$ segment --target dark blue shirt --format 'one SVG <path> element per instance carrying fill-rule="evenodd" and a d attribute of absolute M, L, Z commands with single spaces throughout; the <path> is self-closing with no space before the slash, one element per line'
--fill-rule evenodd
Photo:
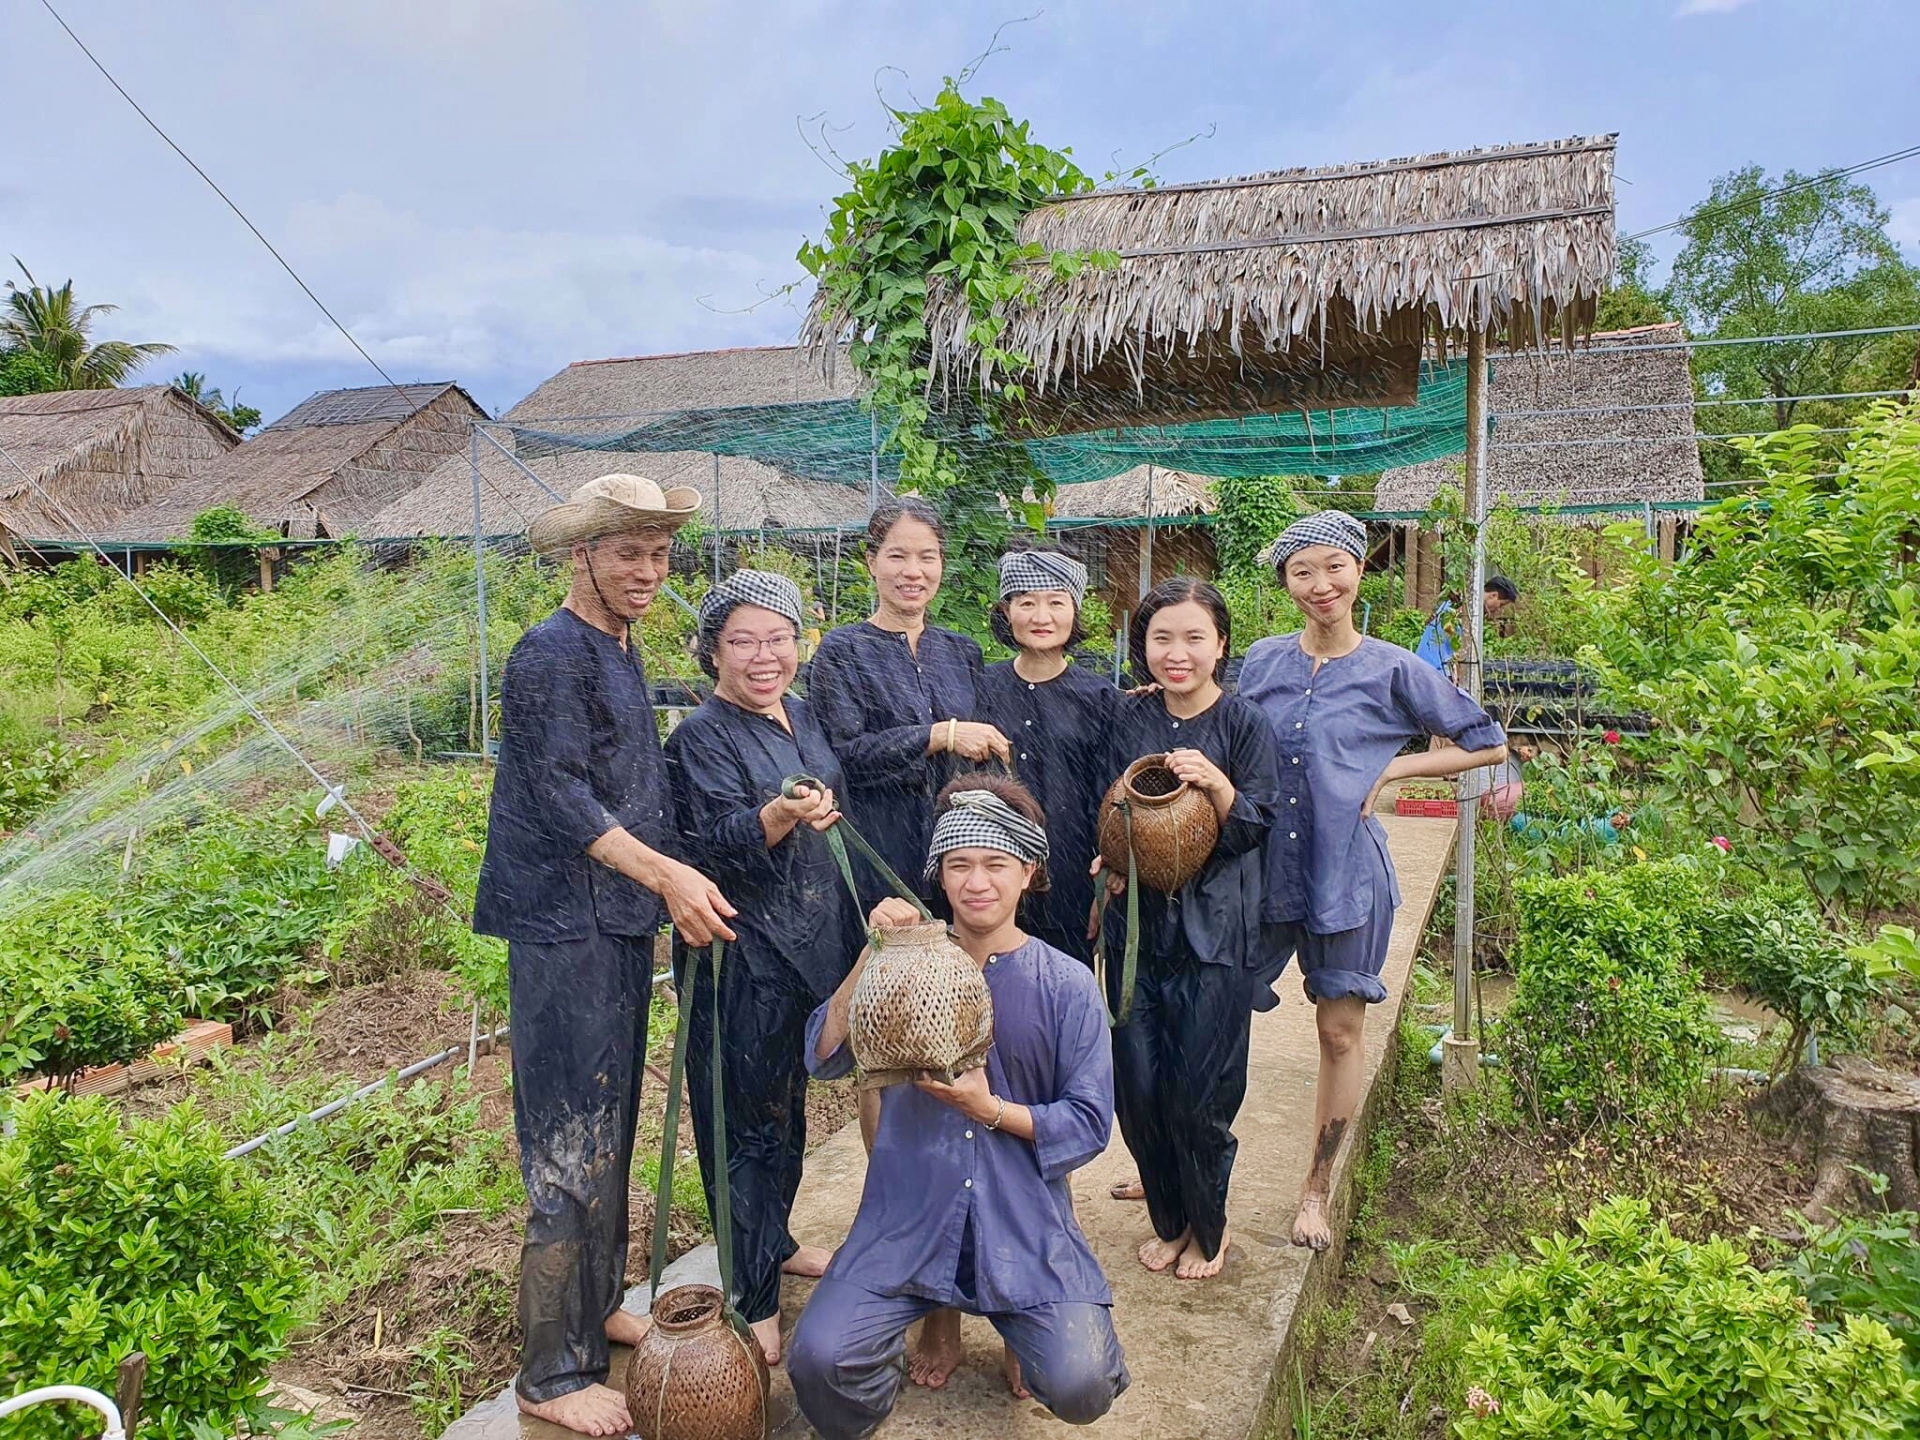
<path fill-rule="evenodd" d="M 851 900 L 824 836 L 803 823 L 769 851 L 759 815 L 764 804 L 778 797 L 784 778 L 810 773 L 840 795 L 840 765 L 808 705 L 789 694 L 784 702 L 791 733 L 773 720 L 716 697 L 707 699 L 667 737 L 665 756 L 679 830 L 680 854 L 713 880 L 739 912 L 730 924 L 738 938 L 728 944 L 727 963 L 742 962 L 757 976 L 774 976 L 785 967 L 795 971 L 817 1001 L 829 996 L 845 976 L 858 949 L 861 930 L 851 915 Z"/>
<path fill-rule="evenodd" d="M 1158 693 L 1120 698 L 1106 775 L 1109 786 L 1135 758 L 1182 748 L 1199 750 L 1228 776 L 1237 793 L 1214 850 L 1198 873 L 1171 897 L 1142 886 L 1139 898 L 1142 962 L 1171 963 L 1183 950 L 1202 963 L 1253 967 L 1262 961 L 1259 937 L 1262 853 L 1279 797 L 1272 742 L 1260 712 L 1238 695 L 1223 695 L 1200 715 L 1184 719 L 1171 715 Z"/>
<path fill-rule="evenodd" d="M 1086 959 L 1092 949 L 1084 937 L 1095 890 L 1089 871 L 1096 847 L 1095 832 L 1098 808 L 1105 792 L 1113 719 L 1121 694 L 1105 676 L 1073 664 L 1057 677 L 1040 683 L 1022 680 L 1010 661 L 987 666 L 977 688 L 978 719 L 993 724 L 1011 740 L 1016 778 L 1036 797 L 1045 813 L 1049 844 L 1047 867 L 1049 889 L 1029 902 L 1033 924 L 1057 947 Z"/>
<path fill-rule="evenodd" d="M 1361 805 L 1389 762 L 1414 738 L 1442 735 L 1469 752 L 1505 743 L 1502 728 L 1442 673 L 1404 648 L 1366 637 L 1352 654 L 1321 662 L 1317 674 L 1296 633 L 1260 640 L 1249 649 L 1240 676 L 1239 693 L 1265 716 L 1278 760 L 1282 804 L 1267 843 L 1264 919 L 1273 922 L 1304 921 L 1313 933 L 1331 934 L 1361 926 L 1371 912 L 1375 867 L 1358 847 L 1377 845 L 1396 907 L 1399 895 L 1384 828 L 1375 819 L 1362 820 Z"/>
<path fill-rule="evenodd" d="M 908 1083 L 883 1090 L 880 1117 L 857 1215 L 827 1274 L 880 1296 L 919 1296 L 945 1306 L 964 1302 L 956 1283 L 964 1232 L 972 1227 L 974 1274 L 970 1308 L 992 1315 L 1056 1302 L 1111 1304 L 1111 1291 L 1075 1219 L 1067 1177 L 1105 1151 L 1113 1116 L 1112 1057 L 1105 1012 L 1089 967 L 1031 937 L 1017 949 L 990 959 L 984 970 L 994 1009 L 994 1033 L 986 1070 L 991 1093 L 1032 1109 L 1033 1141 L 991 1130 Z M 823 1060 L 816 1051 L 827 1008 L 822 1004 L 808 1022 L 806 1056 L 813 1076 L 828 1080 L 849 1074 L 855 1062 L 846 1043 Z"/>
<path fill-rule="evenodd" d="M 841 762 L 845 775 L 843 812 L 909 887 L 918 889 L 930 837 L 932 800 L 956 771 L 956 756 L 926 754 L 934 722 L 976 719 L 976 686 L 984 666 L 979 644 L 954 632 L 928 625 L 912 648 L 904 635 L 862 622 L 834 629 L 823 638 L 808 672 L 809 700 Z M 893 892 L 870 869 L 856 860 L 864 904 L 869 907 Z"/>
<path fill-rule="evenodd" d="M 486 848 L 478 883 L 473 929 L 479 933 L 535 943 L 582 939 L 593 933 L 630 937 L 650 936 L 660 928 L 661 902 L 650 890 L 586 855 L 587 846 L 614 828 L 624 828 L 647 847 L 665 851 L 671 831 L 668 794 L 647 683 L 638 654 L 564 608 L 525 632 L 507 660 L 501 683 L 501 733 Z"/>

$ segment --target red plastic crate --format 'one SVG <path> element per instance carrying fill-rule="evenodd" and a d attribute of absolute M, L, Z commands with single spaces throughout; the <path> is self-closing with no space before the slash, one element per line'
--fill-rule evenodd
<path fill-rule="evenodd" d="M 1453 799 L 1434 799 L 1401 797 L 1395 799 L 1395 814 L 1402 816 L 1437 818 L 1455 818 L 1458 813 L 1458 802 Z"/>

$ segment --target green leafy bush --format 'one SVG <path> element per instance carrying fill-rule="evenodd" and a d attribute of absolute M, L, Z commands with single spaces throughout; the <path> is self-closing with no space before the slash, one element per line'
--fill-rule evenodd
<path fill-rule="evenodd" d="M 86 750 L 55 737 L 47 737 L 21 752 L 0 752 L 0 830 L 23 826 L 62 795 L 88 757 Z"/>
<path fill-rule="evenodd" d="M 1742 1440 L 1870 1440 L 1898 1435 L 1916 1390 L 1903 1373 L 1901 1344 L 1879 1320 L 1849 1314 L 1831 1333 L 1820 1333 L 1789 1276 L 1757 1272 L 1734 1246 L 1721 1238 L 1697 1244 L 1677 1239 L 1641 1199 L 1622 1198 L 1600 1205 L 1581 1222 L 1579 1235 L 1535 1239 L 1531 1261 L 1508 1261 L 1471 1294 L 1465 1409 L 1452 1428 L 1462 1440 L 1660 1440 L 1711 1436 Z"/>
<path fill-rule="evenodd" d="M 35 1070 L 62 1077 L 87 1067 L 134 1060 L 177 1033 L 182 1016 L 175 977 L 156 945 L 97 896 L 81 890 L 42 898 L 7 917 L 0 938 L 0 1080 Z"/>
<path fill-rule="evenodd" d="M 117 1363 L 136 1348 L 149 1357 L 141 1433 L 159 1440 L 186 1440 L 196 1420 L 229 1421 L 258 1393 L 268 1363 L 281 1353 L 301 1292 L 299 1274 L 258 1181 L 244 1168 L 220 1158 L 224 1142 L 189 1106 L 121 1129 L 115 1111 L 99 1100 L 46 1096 L 16 1108 L 17 1133 L 0 1140 L 0 1386 L 9 1392 L 55 1381 L 86 1384 L 112 1394 Z M 6 1422 L 7 1440 L 64 1440 L 98 1431 L 98 1417 L 66 1407 L 38 1407 Z"/>
<path fill-rule="evenodd" d="M 1720 1041 L 1708 1001 L 1686 959 L 1684 926 L 1654 899 L 1663 885 L 1686 885 L 1691 878 L 1682 862 L 1668 861 L 1639 866 L 1631 882 L 1613 870 L 1522 881 L 1516 885 L 1517 937 L 1512 955 L 1517 981 L 1513 1000 L 1500 1022 L 1498 1044 L 1507 1061 L 1517 1094 L 1538 1120 L 1665 1125 L 1682 1119 L 1705 1079 Z"/>
<path fill-rule="evenodd" d="M 1706 973 L 1723 978 L 1785 1019 L 1790 1031 L 1777 1063 L 1783 1069 L 1795 1062 L 1813 1034 L 1835 1044 L 1854 1040 L 1869 1019 L 1880 988 L 1866 959 L 1849 950 L 1846 940 L 1829 928 L 1806 891 L 1776 885 L 1713 900 L 1703 910 L 1694 951 Z"/>
<path fill-rule="evenodd" d="M 1825 1226 L 1802 1220 L 1804 1247 L 1787 1269 L 1812 1308 L 1821 1333 L 1831 1335 L 1841 1332 L 1849 1315 L 1867 1316 L 1886 1325 L 1902 1344 L 1908 1378 L 1920 1381 L 1920 1243 L 1916 1239 L 1920 1216 L 1906 1211 L 1863 1217 L 1845 1217 Z M 1920 1412 L 1911 1418 L 1908 1433 L 1920 1433 Z"/>

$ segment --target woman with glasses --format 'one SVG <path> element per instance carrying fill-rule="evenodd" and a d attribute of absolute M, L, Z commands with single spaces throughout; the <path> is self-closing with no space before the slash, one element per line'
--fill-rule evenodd
<path fill-rule="evenodd" d="M 734 1302 L 772 1364 L 780 1359 L 779 1292 L 781 1273 L 820 1276 L 832 1256 L 822 1249 L 796 1244 L 787 1229 L 805 1151 L 805 1027 L 812 1010 L 833 993 L 850 968 L 860 929 L 823 832 L 836 823 L 841 770 L 824 731 L 805 702 L 787 693 L 797 666 L 802 595 L 793 581 L 778 575 L 742 569 L 712 589 L 700 603 L 696 658 L 715 683 L 714 693 L 674 730 L 664 745 L 683 853 L 722 881 L 738 910 L 720 974 L 719 1018 L 727 1039 L 722 1061 L 733 1235 Z M 715 998 L 712 967 L 702 964 L 694 984 L 688 1050 L 689 1096 L 710 1214 L 715 1204 L 710 1073 Z M 800 774 L 820 782 L 783 795 L 783 781 Z M 686 975 L 686 946 L 675 940 L 675 976 Z"/>

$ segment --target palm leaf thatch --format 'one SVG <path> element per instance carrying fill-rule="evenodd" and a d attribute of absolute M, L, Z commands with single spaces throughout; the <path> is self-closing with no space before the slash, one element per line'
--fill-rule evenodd
<path fill-rule="evenodd" d="M 0 530 L 28 540 L 70 541 L 111 529 L 125 514 L 209 475 L 241 440 L 219 417 L 170 385 L 123 389 L 85 389 L 0 398 Z"/>
<path fill-rule="evenodd" d="M 1048 203 L 1024 218 L 1018 237 L 1046 254 L 1107 252 L 1119 258 L 1062 276 L 1037 261 L 1024 293 L 1006 306 L 1000 345 L 1027 358 L 1028 422 L 1036 429 L 1079 430 L 1107 424 L 1162 424 L 1307 407 L 1410 402 L 1423 343 L 1445 348 L 1477 329 L 1517 347 L 1540 347 L 1588 328 L 1614 265 L 1613 136 L 1599 136 L 1266 174 L 1147 190 L 1099 192 Z M 951 392 L 1004 379 L 984 372 L 965 296 L 933 289 L 925 307 L 935 387 Z M 847 326 L 817 294 L 802 333 L 813 348 L 844 337 Z"/>

